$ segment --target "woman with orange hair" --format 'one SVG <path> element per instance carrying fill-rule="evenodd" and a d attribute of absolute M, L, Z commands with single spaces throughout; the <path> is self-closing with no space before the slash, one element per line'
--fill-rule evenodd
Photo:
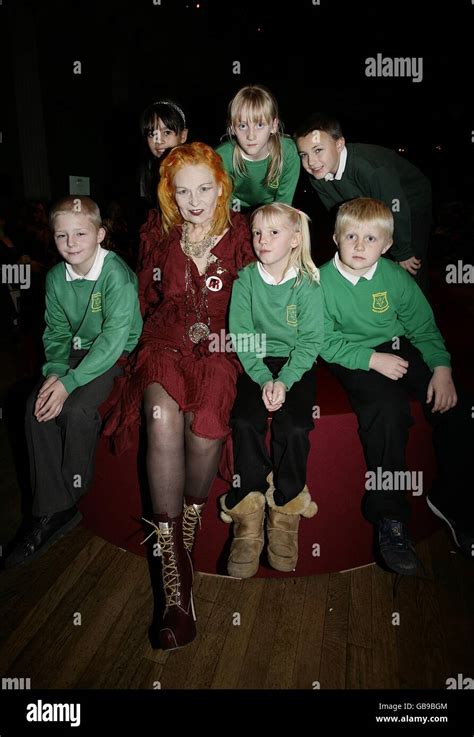
<path fill-rule="evenodd" d="M 190 555 L 197 523 L 219 465 L 225 439 L 230 436 L 229 419 L 236 392 L 236 380 L 240 370 L 237 358 L 218 338 L 226 334 L 226 321 L 232 285 L 240 269 L 255 258 L 251 247 L 249 227 L 243 215 L 228 211 L 232 185 L 219 156 L 203 142 L 176 146 L 161 164 L 158 193 L 164 236 L 160 241 L 154 257 L 155 282 L 159 298 L 157 305 L 147 317 L 138 346 L 128 359 L 123 376 L 117 381 L 110 399 L 105 434 L 111 437 L 118 453 L 127 447 L 132 426 L 140 421 L 142 403 L 147 425 L 147 469 L 153 509 L 153 524 L 162 558 L 162 573 L 166 607 L 159 635 L 161 647 L 166 650 L 181 647 L 194 639 L 196 633 L 192 591 L 193 570 Z"/>

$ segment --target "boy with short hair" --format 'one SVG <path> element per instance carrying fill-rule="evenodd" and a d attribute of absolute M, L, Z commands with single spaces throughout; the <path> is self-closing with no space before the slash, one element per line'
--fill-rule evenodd
<path fill-rule="evenodd" d="M 68 196 L 53 205 L 50 215 L 50 223 L 58 251 L 64 260 L 49 271 L 46 280 L 46 327 L 43 338 L 46 362 L 42 368 L 43 377 L 27 401 L 25 427 L 30 463 L 33 498 L 32 518 L 18 536 L 5 560 L 4 567 L 13 568 L 35 558 L 80 522 L 82 516 L 75 506 L 92 482 L 95 450 L 101 426 L 98 408 L 112 389 L 114 378 L 122 372 L 117 360 L 135 348 L 143 326 L 138 301 L 136 276 L 119 256 L 100 247 L 105 235 L 98 206 L 90 198 Z"/>
<path fill-rule="evenodd" d="M 357 197 L 372 197 L 383 201 L 392 210 L 395 226 L 394 243 L 389 256 L 415 277 L 417 282 L 426 294 L 428 290 L 427 256 L 432 218 L 431 184 L 418 168 L 392 150 L 376 145 L 346 142 L 339 122 L 327 114 L 317 113 L 312 115 L 298 127 L 294 135 L 303 167 L 310 175 L 310 183 L 327 209 Z"/>
<path fill-rule="evenodd" d="M 427 500 L 432 511 L 448 523 L 458 546 L 469 556 L 474 554 L 473 498 L 465 485 L 471 475 L 469 461 L 472 450 L 472 423 L 470 402 L 459 400 L 451 377 L 450 358 L 435 322 L 432 310 L 418 286 L 403 269 L 388 259 L 379 258 L 392 246 L 393 215 L 383 202 L 368 198 L 358 198 L 344 204 L 338 210 L 334 237 L 338 250 L 333 260 L 323 265 L 320 270 L 325 306 L 325 341 L 320 354 L 346 389 L 359 422 L 359 434 L 363 445 L 368 470 L 377 481 L 377 487 L 366 484 L 364 515 L 376 526 L 381 555 L 391 569 L 402 574 L 414 574 L 420 564 L 406 530 L 410 509 L 405 493 L 395 482 L 406 469 L 405 454 L 411 420 L 408 393 L 412 393 L 422 404 L 425 416 L 433 427 L 433 439 L 438 462 L 438 479 Z M 390 490 L 385 486 L 386 472 L 394 481 Z"/>

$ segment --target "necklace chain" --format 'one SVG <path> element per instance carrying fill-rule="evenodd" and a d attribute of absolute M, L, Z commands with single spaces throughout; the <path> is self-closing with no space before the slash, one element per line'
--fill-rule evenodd
<path fill-rule="evenodd" d="M 215 236 L 206 235 L 201 241 L 193 242 L 189 241 L 189 223 L 186 221 L 183 225 L 182 232 L 181 247 L 186 256 L 190 258 L 202 258 L 208 249 L 213 247 L 217 241 L 217 237 Z"/>
<path fill-rule="evenodd" d="M 202 285 L 199 291 L 199 297 L 197 296 L 192 277 L 191 268 L 191 260 L 189 256 L 186 260 L 185 277 L 186 307 L 185 308 L 186 315 L 185 326 L 185 332 L 193 343 L 198 343 L 210 335 L 210 320 L 207 296 L 208 292 L 206 284 L 206 273 L 211 259 L 208 259 L 204 275 L 200 276 L 202 279 Z M 191 313 L 189 301 L 192 301 L 192 309 L 197 321 L 188 327 L 188 317 Z"/>

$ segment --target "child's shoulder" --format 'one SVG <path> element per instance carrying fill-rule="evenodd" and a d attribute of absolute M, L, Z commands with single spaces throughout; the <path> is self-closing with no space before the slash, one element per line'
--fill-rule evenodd
<path fill-rule="evenodd" d="M 353 166 L 360 170 L 364 170 L 368 173 L 372 173 L 374 170 L 387 167 L 391 167 L 395 164 L 396 154 L 393 150 L 375 144 L 355 143 L 347 143 L 348 154 Z"/>
<path fill-rule="evenodd" d="M 257 265 L 258 261 L 251 261 L 251 262 L 238 271 L 239 278 L 242 276 L 247 276 L 245 277 L 250 278 L 257 268 Z"/>
<path fill-rule="evenodd" d="M 45 285 L 47 290 L 66 281 L 66 275 L 65 262 L 61 261 L 55 265 L 47 272 L 46 277 Z"/>
<path fill-rule="evenodd" d="M 320 275 L 321 281 L 325 278 L 327 278 L 337 271 L 334 264 L 334 259 L 330 259 L 330 260 L 326 262 L 321 266 L 319 268 Z"/>
<path fill-rule="evenodd" d="M 415 281 L 411 275 L 396 262 L 387 257 L 381 256 L 376 264 L 378 264 L 377 268 L 382 275 L 410 290 L 413 288 L 418 289 L 418 287 Z"/>
<path fill-rule="evenodd" d="M 299 158 L 298 150 L 294 141 L 291 137 L 285 134 L 281 136 L 281 143 L 283 155 L 289 156 L 293 156 L 295 155 Z"/>
<path fill-rule="evenodd" d="M 221 157 L 225 161 L 232 160 L 233 150 L 234 152 L 235 143 L 228 139 L 225 140 L 216 147 L 215 150 Z"/>
<path fill-rule="evenodd" d="M 299 280 L 298 278 L 294 284 L 294 287 L 297 293 L 303 295 L 316 290 L 320 290 L 321 288 L 320 277 L 319 280 L 311 277 L 308 273 L 301 273 Z"/>
<path fill-rule="evenodd" d="M 112 251 L 109 251 L 104 260 L 101 275 L 106 279 L 111 275 L 112 275 L 114 282 L 121 285 L 136 281 L 137 277 L 135 273 L 118 254 Z"/>
<path fill-rule="evenodd" d="M 257 261 L 253 261 L 238 271 L 237 275 L 239 280 L 246 282 L 250 282 L 255 274 L 257 273 Z"/>

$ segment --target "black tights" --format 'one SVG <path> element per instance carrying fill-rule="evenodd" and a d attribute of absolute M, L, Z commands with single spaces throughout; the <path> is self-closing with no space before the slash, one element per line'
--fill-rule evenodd
<path fill-rule="evenodd" d="M 147 470 L 153 510 L 155 514 L 166 514 L 172 518 L 178 516 L 183 509 L 183 495 L 206 499 L 217 471 L 222 447 L 222 440 L 218 439 L 213 440 L 199 437 L 191 431 L 193 413 L 183 413 L 176 402 L 168 394 L 160 384 L 154 383 L 148 386 L 144 395 L 144 407 L 147 425 Z"/>

